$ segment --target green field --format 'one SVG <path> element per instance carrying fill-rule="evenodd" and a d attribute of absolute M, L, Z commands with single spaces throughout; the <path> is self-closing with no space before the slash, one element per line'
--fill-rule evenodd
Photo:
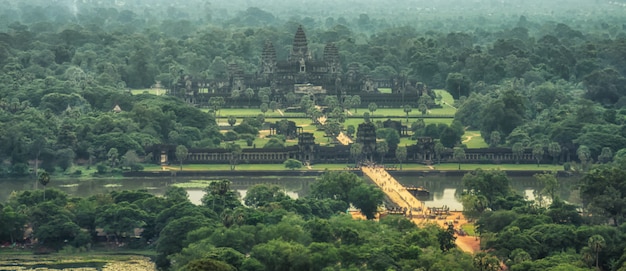
<path fill-rule="evenodd" d="M 262 171 L 291 170 L 286 168 L 283 164 L 240 164 L 236 166 L 236 170 L 245 171 Z M 230 165 L 226 164 L 191 164 L 187 165 L 183 164 L 183 171 L 219 171 L 230 170 Z M 316 164 L 311 166 L 311 170 L 344 170 L 346 166 L 345 164 Z M 144 168 L 145 171 L 159 171 L 164 170 L 161 166 L 157 165 L 146 165 Z M 174 171 L 179 170 L 179 165 L 173 164 L 165 168 L 165 170 L 170 170 Z M 300 170 L 309 170 L 308 168 L 304 167 Z"/>
<path fill-rule="evenodd" d="M 553 165 L 543 164 L 538 167 L 534 164 L 461 164 L 461 170 L 474 170 L 479 168 L 487 170 L 496 169 L 511 171 L 520 170 L 558 171 L 563 170 L 563 166 L 559 165 Z M 458 163 L 443 163 L 439 165 L 435 164 L 428 166 L 421 164 L 403 164 L 403 170 L 422 170 L 426 171 L 431 170 L 458 170 Z M 183 164 L 183 171 L 219 171 L 230 170 L 229 164 L 191 164 L 187 165 Z M 282 164 L 241 164 L 236 166 L 236 170 L 246 171 L 281 170 L 289 170 Z M 345 170 L 346 166 L 352 163 L 346 164 L 313 164 L 311 170 Z M 165 170 L 158 165 L 145 165 L 144 171 L 158 171 Z M 172 164 L 164 169 L 167 170 L 179 170 L 178 164 Z M 305 167 L 299 170 L 310 170 Z M 389 165 L 395 164 L 393 163 L 386 163 Z"/>
<path fill-rule="evenodd" d="M 220 118 L 224 119 L 229 116 L 242 117 L 252 117 L 263 113 L 257 108 L 224 108 L 219 111 Z M 448 106 L 444 106 L 443 108 L 437 108 L 429 110 L 429 114 L 423 115 L 416 109 L 409 113 L 409 118 L 418 118 L 422 117 L 427 118 L 431 116 L 442 116 L 446 118 L 453 118 L 457 110 Z M 383 118 L 387 116 L 406 116 L 406 114 L 402 108 L 379 108 L 373 113 L 370 112 L 370 118 Z M 304 114 L 300 112 L 291 112 L 280 114 L 278 110 L 273 112 L 269 109 L 265 114 L 265 118 L 275 118 L 304 117 Z M 369 112 L 367 108 L 358 108 L 355 113 L 355 109 L 351 109 L 347 116 L 349 118 L 362 118 L 364 112 Z M 203 108 L 202 111 L 209 112 L 209 108 Z"/>
<path fill-rule="evenodd" d="M 135 95 L 147 93 L 147 94 L 158 95 L 164 95 L 166 91 L 165 89 L 156 89 L 151 88 L 147 89 L 133 89 L 131 90 L 131 94 Z"/>
<path fill-rule="evenodd" d="M 450 106 L 452 106 L 454 103 L 454 99 L 450 93 L 445 90 L 441 89 L 435 89 L 434 92 L 442 97 L 442 100 L 441 100 L 443 104 L 439 104 L 441 105 L 446 104 Z"/>
<path fill-rule="evenodd" d="M 466 145 L 467 147 L 471 149 L 476 148 L 486 148 L 489 146 L 488 145 L 481 136 L 479 131 L 473 131 L 467 130 L 463 136 L 462 141 L 462 143 Z"/>

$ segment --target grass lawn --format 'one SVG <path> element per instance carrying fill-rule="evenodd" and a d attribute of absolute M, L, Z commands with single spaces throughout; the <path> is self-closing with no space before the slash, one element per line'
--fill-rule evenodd
<path fill-rule="evenodd" d="M 226 118 L 231 115 L 237 117 L 251 117 L 256 116 L 262 113 L 260 109 L 256 108 L 224 108 L 219 111 L 220 118 Z M 284 116 L 280 114 L 278 110 L 273 112 L 269 109 L 265 114 L 265 118 L 279 118 L 291 116 L 302 116 L 304 113 L 284 113 Z M 210 110 L 207 108 L 203 108 L 202 111 L 207 112 Z"/>
<path fill-rule="evenodd" d="M 475 236 L 476 234 L 475 225 L 472 223 L 469 223 L 461 225 L 461 227 L 467 234 L 467 235 L 471 236 Z"/>
<path fill-rule="evenodd" d="M 436 90 L 432 90 L 437 94 L 439 94 L 442 98 L 442 102 L 452 105 L 454 104 L 454 99 L 450 93 L 443 89 L 434 89 Z"/>
<path fill-rule="evenodd" d="M 386 94 L 390 94 L 392 93 L 392 89 L 390 88 L 378 88 L 378 91 L 381 93 Z"/>
<path fill-rule="evenodd" d="M 131 90 L 131 94 L 136 95 L 145 93 L 155 95 L 164 95 L 166 91 L 165 89 L 155 89 L 149 88 L 147 89 L 133 89 Z"/>
<path fill-rule="evenodd" d="M 409 121 L 408 125 L 405 118 L 371 118 L 370 120 L 375 123 L 377 121 L 384 121 L 388 119 L 394 120 L 401 121 L 403 125 L 407 125 L 410 128 L 411 123 L 412 123 L 418 120 L 420 118 L 413 118 L 409 117 Z M 442 123 L 449 125 L 452 123 L 453 119 L 451 118 L 425 118 L 424 121 L 426 125 L 433 123 L 437 124 Z M 347 127 L 349 125 L 354 125 L 355 128 L 357 128 L 359 124 L 364 122 L 363 119 L 357 118 L 350 118 L 345 120 L 347 121 L 344 123 L 344 127 Z"/>
<path fill-rule="evenodd" d="M 260 171 L 269 170 L 273 171 L 278 170 L 291 170 L 286 168 L 283 164 L 240 164 L 236 166 L 236 170 L 247 171 Z M 215 171 L 230 170 L 230 165 L 226 164 L 183 164 L 183 171 Z M 311 170 L 344 170 L 347 164 L 315 164 L 311 166 Z M 159 171 L 164 170 L 158 165 L 146 165 L 144 168 L 145 171 Z M 175 164 L 171 164 L 170 166 L 166 167 L 166 170 L 173 170 L 175 171 L 180 169 L 179 165 Z M 305 166 L 299 170 L 309 170 Z"/>
<path fill-rule="evenodd" d="M 466 133 L 463 135 L 462 142 L 464 144 L 466 144 L 467 148 L 473 149 L 476 148 L 486 148 L 489 146 L 488 145 L 484 140 L 480 134 L 480 131 L 468 131 L 470 130 L 464 132 Z"/>
<path fill-rule="evenodd" d="M 372 113 L 367 109 L 369 108 L 358 108 L 355 113 L 355 109 L 351 109 L 350 111 L 353 117 L 362 117 L 364 112 L 369 112 L 371 118 L 382 118 L 388 116 L 407 116 L 402 107 L 394 108 L 379 108 Z M 424 117 L 428 117 L 428 115 L 449 115 L 450 118 L 453 118 L 455 113 L 456 113 L 456 109 L 448 107 L 440 108 L 431 109 L 429 113 Z M 417 108 L 413 108 L 409 114 L 409 118 L 414 118 L 421 117 L 422 115 Z"/>
<path fill-rule="evenodd" d="M 492 169 L 496 169 L 513 171 L 516 170 L 532 170 L 553 171 L 562 170 L 563 166 L 545 165 L 541 165 L 538 168 L 536 164 L 502 164 L 498 165 L 494 164 L 461 164 L 461 170 L 474 170 L 479 168 L 487 170 Z M 230 170 L 230 165 L 226 164 L 183 164 L 183 171 L 215 171 Z M 289 170 L 282 164 L 240 164 L 236 166 L 236 170 L 249 171 L 280 170 Z M 454 163 L 443 163 L 439 165 L 436 164 L 432 165 L 432 169 L 422 164 L 403 164 L 403 170 L 458 170 L 458 164 Z M 313 170 L 344 170 L 347 165 L 353 164 L 351 162 L 346 164 L 315 164 L 311 166 Z M 159 171 L 164 170 L 158 165 L 149 164 L 144 166 L 144 171 Z M 179 170 L 178 164 L 172 164 L 165 169 L 168 170 Z M 305 166 L 301 170 L 308 170 Z M 386 163 L 390 165 L 395 163 Z"/>
<path fill-rule="evenodd" d="M 550 171 L 554 171 L 563 170 L 563 165 L 541 164 L 539 167 L 535 164 L 461 164 L 461 170 L 474 170 L 479 168 L 488 170 L 489 169 L 496 169 L 513 171 L 516 170 L 529 170 Z M 458 170 L 458 163 L 443 163 L 441 164 L 433 164 L 432 167 L 437 170 Z M 424 168 L 424 165 L 418 165 L 419 169 Z M 413 166 L 413 164 L 410 165 Z"/>

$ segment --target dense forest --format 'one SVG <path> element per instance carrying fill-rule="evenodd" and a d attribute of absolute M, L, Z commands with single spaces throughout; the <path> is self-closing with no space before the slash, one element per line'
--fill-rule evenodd
<path fill-rule="evenodd" d="M 93 162 L 119 160 L 131 150 L 128 161 L 145 154 L 144 147 L 157 143 L 184 145 L 188 147 L 227 147 L 211 116 L 174 99 L 147 95 L 133 95 L 127 90 L 148 88 L 158 81 L 165 87 L 177 82 L 180 73 L 208 79 L 227 72 L 228 63 L 237 63 L 248 73 L 257 72 L 261 47 L 267 39 L 284 46 L 276 51 L 279 56 L 287 52 L 297 26 L 304 25 L 309 37 L 309 46 L 319 52 L 328 41 L 337 44 L 343 65 L 359 63 L 363 73 L 378 79 L 401 75 L 424 83 L 432 88 L 446 88 L 457 100 L 458 111 L 456 118 L 463 126 L 478 130 L 490 145 L 520 149 L 541 146 L 547 154 L 549 149 L 558 150 L 558 161 L 607 161 L 626 145 L 625 112 L 624 56 L 626 37 L 618 3 L 598 1 L 587 9 L 570 10 L 572 16 L 560 9 L 553 12 L 560 21 L 533 14 L 487 16 L 477 11 L 452 19 L 406 24 L 383 17 L 363 13 L 332 17 L 281 17 L 259 8 L 235 9 L 229 18 L 207 18 L 185 13 L 184 5 L 119 7 L 114 5 L 79 3 L 63 5 L 24 2 L 3 5 L 0 39 L 0 64 L 2 68 L 0 94 L 0 158 L 5 162 L 0 165 L 2 175 L 22 176 L 28 173 L 28 160 L 42 161 L 45 171 L 65 170 L 76 160 Z M 196 3 L 212 12 L 220 8 Z M 412 125 L 417 134 L 424 133 L 420 125 Z M 117 105 L 122 111 L 121 115 L 110 111 Z M 515 6 L 507 6 L 503 9 L 513 13 Z M 252 98 L 262 99 L 254 92 Z M 108 165 L 121 164 L 109 161 Z"/>
<path fill-rule="evenodd" d="M 451 247 L 449 233 L 436 227 L 419 228 L 400 218 L 384 218 L 379 223 L 356 221 L 342 214 L 350 203 L 365 208 L 379 201 L 380 191 L 349 175 L 327 176 L 328 187 L 319 187 L 311 198 L 292 200 L 275 187 L 261 186 L 244 199 L 244 207 L 225 181 L 209 186 L 202 206 L 193 206 L 179 189 L 173 189 L 161 198 L 141 191 L 116 193 L 74 199 L 56 190 L 20 192 L 0 206 L 0 241 L 12 241 L 23 234 L 25 223 L 31 226 L 36 237 L 50 248 L 64 249 L 88 249 L 97 227 L 122 240 L 135 227 L 143 227 L 142 239 L 133 245 L 155 248 L 159 267 L 183 270 L 212 266 L 226 270 L 497 270 L 502 263 L 515 270 L 624 270 L 625 211 L 626 145 L 626 30 L 623 1 L 465 1 L 316 1 L 215 1 L 33 1 L 2 1 L 0 13 L 0 177 L 22 177 L 42 171 L 68 173 L 74 163 L 97 165 L 99 173 L 137 166 L 149 145 L 165 143 L 193 148 L 231 147 L 216 125 L 214 113 L 193 107 L 174 97 L 134 93 L 130 90 L 149 88 L 159 82 L 165 89 L 177 82 L 182 74 L 208 79 L 227 73 L 229 63 L 236 63 L 248 73 L 257 73 L 264 42 L 273 40 L 279 58 L 285 58 L 298 25 L 306 29 L 310 47 L 320 53 L 328 41 L 337 44 L 342 65 L 360 64 L 361 72 L 378 79 L 401 75 L 436 89 L 446 89 L 455 99 L 455 126 L 478 130 L 491 147 L 507 147 L 516 152 L 531 148 L 534 154 L 548 153 L 555 163 L 566 163 L 583 173 L 579 187 L 585 206 L 583 213 L 554 195 L 559 180 L 549 174 L 536 176 L 546 187 L 542 192 L 546 202 L 529 202 L 511 191 L 505 173 L 478 170 L 464 177 L 466 214 L 476 218 L 485 251 L 472 256 Z M 426 126 L 412 125 L 414 134 L 428 134 Z M 351 187 L 341 194 L 333 194 L 337 187 Z M 369 202 L 357 202 L 365 195 L 372 196 Z M 249 98 L 262 99 L 258 91 Z"/>

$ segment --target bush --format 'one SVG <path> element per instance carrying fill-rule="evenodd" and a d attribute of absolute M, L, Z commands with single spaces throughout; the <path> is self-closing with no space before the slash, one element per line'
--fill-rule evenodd
<path fill-rule="evenodd" d="M 570 163 L 568 162 L 567 162 L 563 164 L 563 167 L 565 171 L 571 171 L 572 167 Z"/>
<path fill-rule="evenodd" d="M 22 177 L 27 176 L 29 172 L 29 168 L 27 164 L 23 163 L 17 163 L 11 167 L 10 175 L 17 177 Z"/>
<path fill-rule="evenodd" d="M 130 166 L 131 171 L 143 171 L 144 169 L 144 167 L 140 164 L 135 164 Z"/>
<path fill-rule="evenodd" d="M 96 169 L 97 167 L 97 174 L 106 174 L 109 170 L 109 166 L 104 163 L 98 163 Z"/>
<path fill-rule="evenodd" d="M 229 131 L 225 133 L 225 141 L 234 141 L 240 138 L 237 132 L 231 131 Z"/>

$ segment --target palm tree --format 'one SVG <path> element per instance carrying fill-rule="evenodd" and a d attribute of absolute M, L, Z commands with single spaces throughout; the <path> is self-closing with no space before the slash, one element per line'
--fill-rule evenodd
<path fill-rule="evenodd" d="M 358 159 L 361 155 L 363 151 L 363 145 L 360 143 L 355 143 L 351 145 L 350 150 L 350 154 L 355 160 L 355 167 L 357 167 L 358 161 Z"/>
<path fill-rule="evenodd" d="M 558 161 L 558 159 L 561 153 L 561 147 L 559 143 L 557 142 L 550 142 L 548 146 L 548 152 L 553 158 L 553 163 L 556 165 Z"/>
<path fill-rule="evenodd" d="M 43 201 L 45 201 L 45 197 L 46 187 L 49 182 L 50 182 L 50 178 L 49 174 L 45 171 L 41 173 L 40 174 L 38 178 L 39 183 L 40 183 L 44 186 Z"/>
<path fill-rule="evenodd" d="M 600 235 L 595 235 L 591 236 L 588 240 L 588 246 L 595 255 L 595 259 L 596 269 L 599 270 L 599 252 L 605 247 L 606 243 L 604 238 Z"/>
<path fill-rule="evenodd" d="M 520 159 L 524 152 L 524 147 L 522 143 L 521 142 L 517 142 L 512 146 L 512 150 L 514 157 L 515 155 L 516 163 L 519 164 Z"/>
<path fill-rule="evenodd" d="M 384 164 L 384 157 L 387 153 L 389 151 L 389 147 L 386 141 L 381 141 L 376 143 L 376 152 L 380 155 L 381 159 L 381 164 Z"/>
<path fill-rule="evenodd" d="M 405 147 L 398 147 L 395 152 L 396 158 L 400 163 L 400 170 L 402 170 L 402 163 L 407 157 L 407 148 Z"/>
<path fill-rule="evenodd" d="M 466 158 L 466 154 L 464 149 L 459 147 L 455 147 L 457 148 L 454 148 L 453 157 L 458 163 L 458 168 L 460 171 L 461 167 L 461 161 L 465 159 Z"/>
<path fill-rule="evenodd" d="M 440 164 L 441 160 L 442 153 L 445 151 L 445 147 L 441 142 L 437 142 L 434 147 L 434 150 L 438 160 L 438 164 Z"/>

